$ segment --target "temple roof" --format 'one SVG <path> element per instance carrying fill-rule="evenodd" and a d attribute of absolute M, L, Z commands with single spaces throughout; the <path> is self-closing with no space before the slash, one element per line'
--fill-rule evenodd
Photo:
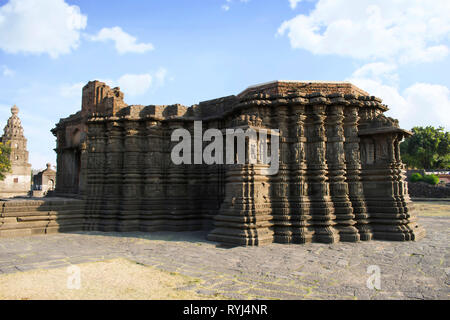
<path fill-rule="evenodd" d="M 273 81 L 254 85 L 249 87 L 237 96 L 242 97 L 251 94 L 259 93 L 274 94 L 285 94 L 293 91 L 308 94 L 319 92 L 323 94 L 328 94 L 337 93 L 369 96 L 370 94 L 363 90 L 348 82 L 341 81 L 337 82 L 329 81 L 302 81 L 280 80 Z"/>

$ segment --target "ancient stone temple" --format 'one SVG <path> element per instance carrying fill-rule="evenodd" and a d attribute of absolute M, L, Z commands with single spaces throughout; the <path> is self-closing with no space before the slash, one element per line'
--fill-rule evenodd
<path fill-rule="evenodd" d="M 57 139 L 57 194 L 85 199 L 84 229 L 105 231 L 208 230 L 208 238 L 227 245 L 255 245 L 272 242 L 291 243 L 353 241 L 376 239 L 405 241 L 421 239 L 426 233 L 417 223 L 409 198 L 399 148 L 400 141 L 411 133 L 400 128 L 397 121 L 383 115 L 389 109 L 377 98 L 347 82 L 312 82 L 278 81 L 250 87 L 239 94 L 199 103 L 190 107 L 179 105 L 127 105 L 119 88 L 111 88 L 99 81 L 91 81 L 83 89 L 81 111 L 59 122 L 53 132 Z M 170 154 L 177 142 L 170 137 L 176 129 L 185 128 L 195 136 L 195 121 L 201 121 L 202 133 L 213 127 L 222 130 L 237 128 L 277 132 L 279 167 L 277 174 L 266 175 L 267 164 L 250 162 L 227 164 L 174 164 Z M 250 153 L 252 144 L 245 142 L 246 153 Z M 270 140 L 269 146 L 272 150 L 274 141 Z"/>
<path fill-rule="evenodd" d="M 8 120 L 1 138 L 1 142 L 10 146 L 11 148 L 10 160 L 11 164 L 11 171 L 6 174 L 6 178 L 2 181 L 0 181 L 0 198 L 7 198 L 19 196 L 26 196 L 30 193 L 31 187 L 31 166 L 28 162 L 27 140 L 24 136 L 24 131 L 19 116 L 18 118 L 19 108 L 14 105 L 11 109 L 12 116 Z"/>

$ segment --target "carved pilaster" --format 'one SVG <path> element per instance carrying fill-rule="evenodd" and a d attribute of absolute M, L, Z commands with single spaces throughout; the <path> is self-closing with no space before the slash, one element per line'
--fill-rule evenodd
<path fill-rule="evenodd" d="M 274 227 L 274 241 L 280 243 L 292 243 L 292 234 L 289 198 L 290 181 L 289 176 L 290 151 L 288 122 L 289 118 L 288 107 L 285 105 L 277 105 L 273 121 L 272 127 L 278 129 L 280 134 L 279 145 L 279 170 L 276 175 L 270 176 L 271 194 L 271 203 Z"/>
<path fill-rule="evenodd" d="M 339 240 L 339 235 L 334 226 L 336 226 L 333 203 L 330 196 L 329 185 L 327 177 L 328 172 L 328 168 L 326 160 L 326 147 L 325 122 L 326 100 L 320 97 L 316 98 L 313 97 L 307 107 L 307 118 L 305 123 L 307 132 L 307 151 L 306 155 L 308 170 L 307 176 L 309 195 L 311 205 L 312 223 L 314 227 L 314 231 L 313 240 L 319 242 L 332 243 Z"/>
<path fill-rule="evenodd" d="M 120 231 L 134 231 L 139 229 L 141 189 L 141 164 L 139 163 L 140 155 L 142 150 L 141 145 L 140 129 L 138 121 L 125 120 L 123 123 L 124 129 L 122 133 L 123 137 L 123 146 L 122 187 L 122 195 L 118 227 Z"/>
<path fill-rule="evenodd" d="M 186 164 L 180 164 L 176 165 L 171 159 L 171 151 L 178 141 L 170 141 L 170 138 L 173 131 L 180 128 L 184 128 L 184 122 L 179 121 L 168 124 L 166 140 L 167 138 L 169 148 L 166 151 L 166 156 L 165 165 L 167 169 L 166 184 L 165 183 L 166 207 L 166 223 L 169 229 L 174 231 L 183 230 L 189 230 L 190 226 L 192 223 L 192 217 L 190 214 L 188 190 L 189 187 L 187 182 L 186 171 Z"/>
<path fill-rule="evenodd" d="M 363 185 L 361 181 L 361 166 L 358 131 L 357 124 L 359 119 L 358 114 L 359 105 L 352 103 L 345 108 L 344 128 L 345 140 L 344 149 L 345 147 L 346 167 L 346 175 L 349 192 L 349 197 L 352 205 L 356 223 L 355 227 L 359 230 L 360 240 L 370 240 L 373 236 L 369 225 L 368 212 L 364 197 Z"/>
<path fill-rule="evenodd" d="M 257 164 L 249 164 L 248 161 L 243 164 L 231 164 L 225 165 L 225 198 L 221 205 L 219 213 L 215 216 L 214 223 L 215 228 L 208 234 L 208 239 L 230 245 L 256 245 L 273 242 L 272 217 L 270 214 L 270 204 L 267 200 L 269 197 L 269 181 L 268 177 L 264 175 L 262 169 L 266 169 L 269 165 Z M 250 145 L 247 140 L 246 145 L 246 155 L 251 153 Z M 224 140 L 228 137 L 225 135 Z M 235 154 L 237 150 L 235 146 L 235 150 Z"/>
<path fill-rule="evenodd" d="M 370 223 L 375 239 L 404 241 L 421 239 L 425 234 L 425 230 L 417 225 L 407 194 L 405 197 L 404 178 L 401 171 L 403 166 L 400 161 L 398 148 L 396 143 L 409 133 L 397 127 L 397 123 L 392 119 L 386 117 L 380 113 L 374 112 L 372 117 L 364 124 L 359 132 L 361 139 L 364 192 L 369 211 Z"/>
<path fill-rule="evenodd" d="M 208 165 L 204 163 L 201 165 L 190 166 L 189 174 L 190 178 L 189 181 L 193 180 L 196 186 L 191 188 L 195 193 L 193 211 L 198 213 L 204 221 L 203 224 L 205 229 L 210 230 L 213 228 L 214 217 L 219 210 L 223 199 L 224 173 L 223 164 L 212 164 Z M 217 129 L 221 129 L 220 121 L 215 120 L 210 122 L 203 122 L 204 127 L 203 132 L 211 128 Z M 203 151 L 205 148 L 211 142 L 203 142 Z M 198 184 L 201 188 L 196 188 Z"/>
<path fill-rule="evenodd" d="M 155 231 L 164 229 L 164 221 L 166 214 L 166 199 L 164 195 L 165 169 L 164 170 L 165 156 L 163 129 L 160 122 L 155 120 L 149 120 L 145 122 L 146 134 L 144 138 L 144 143 L 143 150 L 145 151 L 144 158 L 144 186 L 142 190 L 143 196 L 141 207 L 140 222 L 140 230 L 145 231 Z"/>
<path fill-rule="evenodd" d="M 343 125 L 345 100 L 341 99 L 343 97 L 336 97 L 331 105 L 327 108 L 326 131 L 327 138 L 326 153 L 328 168 L 328 173 L 331 197 L 334 205 L 334 213 L 336 217 L 335 222 L 337 223 L 336 228 L 339 232 L 340 240 L 353 242 L 359 240 L 359 235 L 358 230 L 354 227 L 355 223 L 352 205 L 348 196 L 349 190 L 345 175 L 346 169 L 344 143 L 345 139 L 344 134 L 344 129 Z"/>
<path fill-rule="evenodd" d="M 312 241 L 313 233 L 311 223 L 310 203 L 308 193 L 308 186 L 306 176 L 307 169 L 306 156 L 306 142 L 305 129 L 306 109 L 305 104 L 299 101 L 299 104 L 294 105 L 292 110 L 291 135 L 293 138 L 293 142 L 291 146 L 291 156 L 292 160 L 291 164 L 290 195 L 290 217 L 293 243 L 307 243 Z"/>
<path fill-rule="evenodd" d="M 117 230 L 117 223 L 120 216 L 120 203 L 122 192 L 122 185 L 123 181 L 122 177 L 123 157 L 122 153 L 123 151 L 122 125 L 118 122 L 112 119 L 107 121 L 106 126 L 106 133 L 107 137 L 106 146 L 106 172 L 108 173 L 105 178 L 103 214 L 100 230 L 105 231 L 113 231 Z"/>
<path fill-rule="evenodd" d="M 105 130 L 103 121 L 93 121 L 88 123 L 87 144 L 87 180 L 86 187 L 87 191 L 86 212 L 86 220 L 85 225 L 88 230 L 96 230 L 100 220 L 103 216 L 102 212 L 104 189 L 106 162 L 105 152 L 106 150 L 106 141 Z"/>
<path fill-rule="evenodd" d="M 194 164 L 194 154 L 195 150 L 194 143 L 195 136 L 194 121 L 187 121 L 182 123 L 183 128 L 189 131 L 191 135 L 192 156 L 191 161 L 192 164 L 183 164 L 179 166 L 182 171 L 180 186 L 181 190 L 180 195 L 184 196 L 180 201 L 182 207 L 183 224 L 179 224 L 177 228 L 180 230 L 201 230 L 207 217 L 203 217 L 208 213 L 207 204 L 208 200 L 213 193 L 215 187 L 208 188 L 208 170 L 210 166 L 203 164 Z M 198 137 L 197 137 L 201 142 L 201 149 L 199 153 L 200 161 L 202 158 L 203 144 L 202 140 L 203 134 L 206 129 L 206 124 L 202 122 L 202 129 L 197 131 Z"/>

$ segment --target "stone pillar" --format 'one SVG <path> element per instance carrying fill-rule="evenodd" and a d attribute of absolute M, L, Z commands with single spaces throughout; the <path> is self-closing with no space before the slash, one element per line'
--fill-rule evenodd
<path fill-rule="evenodd" d="M 267 165 L 251 164 L 247 162 L 244 164 L 238 164 L 225 164 L 225 197 L 220 209 L 219 214 L 215 216 L 214 223 L 215 228 L 208 234 L 208 239 L 214 241 L 220 242 L 227 245 L 258 245 L 273 242 L 272 219 L 270 208 L 270 204 L 266 201 L 269 197 L 269 187 L 268 183 L 269 179 L 263 174 L 261 170 L 268 167 Z M 246 144 L 246 155 L 251 153 L 248 142 Z M 227 136 L 223 137 L 226 141 Z"/>
<path fill-rule="evenodd" d="M 166 139 L 171 142 L 166 154 L 167 177 L 166 188 L 166 210 L 168 229 L 173 231 L 190 230 L 192 223 L 192 218 L 189 214 L 189 205 L 187 180 L 185 175 L 186 171 L 186 164 L 175 165 L 171 159 L 171 152 L 173 148 L 179 141 L 170 141 L 170 138 L 173 131 L 179 128 L 184 128 L 185 123 L 181 121 L 175 121 L 170 123 L 169 122 Z"/>
<path fill-rule="evenodd" d="M 120 202 L 122 191 L 122 173 L 123 159 L 122 150 L 123 146 L 122 129 L 122 125 L 118 122 L 114 120 L 108 120 L 106 124 L 106 133 L 107 137 L 106 152 L 106 172 L 104 194 L 103 217 L 100 227 L 99 225 L 101 231 L 119 231 L 118 222 L 120 218 Z"/>
<path fill-rule="evenodd" d="M 328 106 L 327 110 L 326 129 L 327 140 L 326 149 L 326 155 L 328 167 L 328 172 L 330 191 L 335 211 L 336 220 L 336 224 L 335 228 L 339 231 L 339 237 L 341 241 L 347 241 L 354 242 L 360 240 L 358 230 L 354 227 L 355 223 L 352 205 L 348 196 L 349 190 L 346 179 L 346 170 L 344 144 L 345 139 L 344 134 L 343 122 L 344 116 L 343 110 L 344 106 L 342 97 L 338 94 L 333 96 L 332 100 L 332 104 Z"/>
<path fill-rule="evenodd" d="M 183 164 L 179 166 L 182 171 L 180 183 L 183 199 L 180 200 L 182 204 L 180 213 L 184 218 L 183 224 L 178 226 L 178 230 L 202 230 L 204 222 L 203 219 L 206 209 L 205 210 L 207 200 L 213 191 L 208 184 L 208 170 L 210 166 L 208 166 L 202 163 L 198 164 L 195 164 L 194 159 L 195 144 L 194 140 L 195 136 L 194 125 L 194 121 L 186 121 L 182 123 L 183 128 L 190 132 L 192 140 L 191 139 L 192 153 L 191 164 Z M 203 140 L 202 142 L 203 132 L 206 130 L 205 123 L 202 122 L 202 131 L 197 133 L 201 142 L 199 154 L 201 160 L 203 157 Z"/>
<path fill-rule="evenodd" d="M 87 174 L 88 160 L 87 143 L 85 139 L 80 143 L 79 149 L 80 163 L 80 169 L 78 185 L 78 192 L 77 192 L 82 198 L 86 198 L 88 194 L 87 193 L 87 181 L 88 177 Z"/>
<path fill-rule="evenodd" d="M 312 241 L 313 234 L 311 224 L 310 203 L 308 193 L 308 187 L 306 177 L 307 168 L 306 159 L 306 147 L 305 124 L 306 115 L 305 110 L 305 104 L 306 100 L 300 98 L 292 107 L 291 126 L 293 141 L 291 152 L 292 161 L 291 165 L 290 194 L 290 215 L 292 235 L 292 243 L 308 243 Z"/>
<path fill-rule="evenodd" d="M 145 143 L 144 171 L 144 184 L 140 218 L 140 231 L 156 231 L 161 230 L 162 221 L 166 218 L 166 200 L 164 197 L 164 167 L 165 155 L 163 133 L 162 126 L 160 122 L 152 119 L 145 121 L 146 135 L 144 139 Z"/>
<path fill-rule="evenodd" d="M 123 143 L 122 190 L 122 194 L 118 227 L 119 231 L 135 231 L 139 229 L 140 208 L 141 190 L 141 174 L 140 169 L 141 165 L 139 161 L 141 149 L 140 141 L 139 122 L 130 120 L 125 120 L 123 124 L 124 125 L 123 138 Z"/>
<path fill-rule="evenodd" d="M 55 149 L 54 149 L 57 155 L 56 162 L 57 168 L 62 168 L 64 163 L 64 151 L 63 147 L 64 145 L 64 141 L 62 137 L 61 131 L 60 130 L 57 134 L 57 145 Z M 65 189 L 65 171 L 61 170 L 57 170 L 56 175 L 56 183 L 55 194 L 63 194 Z"/>
<path fill-rule="evenodd" d="M 92 122 L 88 123 L 87 144 L 87 191 L 86 214 L 86 224 L 88 230 L 95 230 L 98 228 L 99 220 L 103 218 L 102 205 L 102 200 L 104 193 L 104 189 L 106 161 L 106 142 L 104 122 L 100 121 L 98 122 Z"/>
<path fill-rule="evenodd" d="M 358 113 L 359 104 L 355 100 L 345 107 L 344 130 L 345 140 L 344 149 L 345 147 L 346 166 L 346 175 L 349 192 L 349 197 L 351 201 L 356 222 L 355 226 L 358 230 L 361 241 L 371 240 L 373 235 L 369 223 L 369 219 L 368 210 L 365 202 L 364 195 L 363 185 L 361 181 L 361 166 L 358 130 L 357 126 L 359 118 Z"/>
<path fill-rule="evenodd" d="M 415 240 L 422 238 L 425 234 L 425 230 L 417 225 L 416 218 L 412 213 L 412 207 L 408 207 L 408 198 L 403 195 L 404 191 L 402 178 L 399 172 L 399 163 L 395 149 L 395 144 L 400 134 L 394 128 L 390 133 L 387 129 L 383 132 L 364 135 L 362 140 L 365 150 L 363 153 L 364 157 L 363 165 L 364 185 L 364 191 L 369 210 L 370 220 L 370 224 L 373 230 L 374 239 L 385 240 L 396 240 L 400 241 Z"/>
<path fill-rule="evenodd" d="M 224 182 L 223 169 L 224 164 L 210 164 L 212 165 L 203 164 L 201 165 L 190 166 L 190 170 L 189 172 L 190 176 L 189 180 L 191 184 L 197 185 L 197 183 L 202 187 L 197 189 L 194 185 L 190 187 L 195 193 L 195 206 L 193 206 L 194 213 L 195 212 L 201 213 L 201 217 L 203 220 L 203 228 L 210 231 L 213 227 L 214 217 L 218 212 L 220 208 L 220 205 L 223 199 L 222 190 Z M 203 132 L 210 128 L 221 129 L 220 121 L 213 120 L 208 122 L 203 122 Z M 203 142 L 203 151 L 205 147 L 211 142 Z"/>
<path fill-rule="evenodd" d="M 326 99 L 321 94 L 310 95 L 310 103 L 307 107 L 307 118 L 305 123 L 307 128 L 307 152 L 306 156 L 308 169 L 307 176 L 312 217 L 312 222 L 314 229 L 313 241 L 328 243 L 332 243 L 339 240 L 339 236 L 338 232 L 334 226 L 336 226 L 333 203 L 330 196 L 328 177 L 328 168 L 326 160 L 326 147 L 325 122 L 327 103 Z"/>
<path fill-rule="evenodd" d="M 278 129 L 280 134 L 279 149 L 279 169 L 278 174 L 269 177 L 271 188 L 271 203 L 274 228 L 274 241 L 280 243 L 292 243 L 292 235 L 291 220 L 289 202 L 289 187 L 290 183 L 289 165 L 290 159 L 289 148 L 290 150 L 289 138 L 288 119 L 289 121 L 288 106 L 286 105 L 277 105 L 272 127 Z"/>
<path fill-rule="evenodd" d="M 406 221 L 404 221 L 406 227 L 411 235 L 411 240 L 417 240 L 422 238 L 426 235 L 426 231 L 422 226 L 417 224 L 417 216 L 415 211 L 414 206 L 410 199 L 408 192 L 407 186 L 405 165 L 401 162 L 400 146 L 401 140 L 402 142 L 406 135 L 402 134 L 396 134 L 393 139 L 392 150 L 394 158 L 394 164 L 396 180 L 396 184 L 395 193 L 397 197 L 399 205 L 402 209 L 401 211 L 404 216 Z"/>
<path fill-rule="evenodd" d="M 267 210 L 256 210 L 251 195 L 255 192 L 254 187 L 249 176 L 251 173 L 248 165 L 228 165 L 226 168 L 226 177 L 225 198 L 220 209 L 219 214 L 215 216 L 214 223 L 215 229 L 208 234 L 208 239 L 230 245 L 259 245 L 273 242 L 273 231 L 269 230 L 272 225 L 271 220 L 271 216 Z M 265 185 L 268 181 L 256 181 Z"/>
<path fill-rule="evenodd" d="M 401 134 L 393 134 L 390 140 L 389 152 L 391 161 L 391 166 L 393 170 L 394 176 L 394 195 L 397 201 L 397 204 L 400 209 L 400 213 L 406 213 L 413 208 L 412 202 L 408 209 L 407 201 L 408 203 L 409 197 L 407 191 L 407 185 L 405 172 L 403 163 L 401 161 L 399 144 L 399 140 L 403 138 Z"/>

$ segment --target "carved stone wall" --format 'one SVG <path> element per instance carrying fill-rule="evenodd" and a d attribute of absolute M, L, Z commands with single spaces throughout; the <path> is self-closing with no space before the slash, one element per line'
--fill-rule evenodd
<path fill-rule="evenodd" d="M 192 230 L 207 229 L 209 239 L 228 245 L 255 245 L 273 242 L 290 243 L 353 241 L 376 239 L 397 240 L 417 240 L 425 235 L 425 231 L 418 225 L 408 196 L 403 165 L 400 160 L 399 143 L 410 132 L 400 129 L 397 122 L 382 115 L 388 108 L 378 99 L 348 83 L 306 82 L 276 82 L 250 87 L 238 95 L 202 102 L 189 108 L 180 105 L 160 106 L 128 106 L 123 101 L 123 95 L 118 88 L 111 89 L 103 83 L 96 81 L 87 84 L 83 90 L 82 111 L 61 121 L 52 132 L 57 136 L 58 176 L 67 180 L 56 188 L 59 194 L 74 194 L 86 199 L 86 212 L 83 228 L 87 230 L 118 231 Z M 194 146 L 194 121 L 202 120 L 202 133 L 211 128 L 222 130 L 225 141 L 226 130 L 235 128 L 273 131 L 279 138 L 279 172 L 275 175 L 267 175 L 268 164 L 246 162 L 239 164 L 173 164 L 170 155 L 176 142 L 171 141 L 171 133 L 178 128 L 188 129 Z M 256 141 L 247 140 L 245 152 L 259 158 L 261 152 Z"/>

